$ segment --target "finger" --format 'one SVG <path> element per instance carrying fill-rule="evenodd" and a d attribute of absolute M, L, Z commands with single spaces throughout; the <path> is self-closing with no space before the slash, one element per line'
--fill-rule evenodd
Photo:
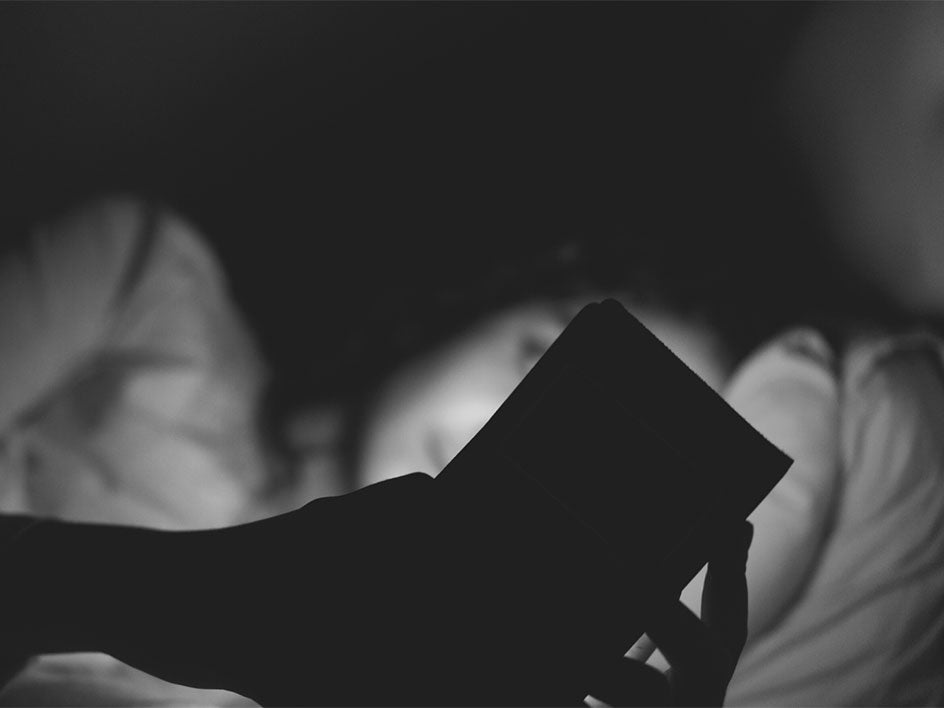
<path fill-rule="evenodd" d="M 677 675 L 701 672 L 705 667 L 706 659 L 714 657 L 717 647 L 717 642 L 706 625 L 690 610 L 681 602 L 677 600 L 658 609 L 652 616 L 647 625 L 647 632 Z"/>
<path fill-rule="evenodd" d="M 667 678 L 660 672 L 640 662 L 624 658 L 620 658 L 602 670 L 594 680 L 589 701 L 585 700 L 588 705 L 598 705 L 602 703 L 608 706 L 663 706 L 669 704 L 670 691 Z"/>
<path fill-rule="evenodd" d="M 726 651 L 705 624 L 679 600 L 672 605 L 661 610 L 647 626 L 647 632 L 667 659 L 671 668 L 666 674 L 669 680 L 671 701 L 675 705 L 687 705 L 718 706 L 722 704 L 733 669 Z"/>
<path fill-rule="evenodd" d="M 704 623 L 682 603 L 677 601 L 657 607 L 646 627 L 647 633 L 671 665 L 669 673 L 672 700 L 677 705 L 721 705 L 746 636 L 746 583 L 744 579 L 744 568 L 753 528 L 748 525 L 738 529 L 732 541 L 722 540 L 716 557 L 709 563 L 709 571 L 703 596 L 703 613 L 707 618 Z"/>
<path fill-rule="evenodd" d="M 741 653 L 747 638 L 748 604 L 747 584 L 745 573 L 747 554 L 753 534 L 753 527 L 745 521 L 730 543 L 724 543 L 719 553 L 710 561 L 703 591 L 701 615 L 704 622 L 721 643 L 729 655 L 733 667 Z"/>
<path fill-rule="evenodd" d="M 715 565 L 742 569 L 746 564 L 749 550 L 753 537 L 754 527 L 749 521 L 743 521 L 735 527 L 720 534 L 715 550 L 710 560 Z"/>

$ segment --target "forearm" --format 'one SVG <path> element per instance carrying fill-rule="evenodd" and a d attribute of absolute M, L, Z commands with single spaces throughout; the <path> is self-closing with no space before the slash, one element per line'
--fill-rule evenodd
<path fill-rule="evenodd" d="M 235 554 L 223 551 L 227 538 L 216 531 L 173 533 L 137 528 L 65 523 L 50 521 L 32 527 L 13 543 L 6 561 L 5 593 L 11 610 L 5 633 L 11 645 L 33 654 L 99 650 L 168 680 L 201 683 L 198 667 L 186 654 L 197 649 L 192 637 L 199 637 L 219 620 L 215 615 L 221 604 L 213 602 L 215 592 L 231 571 L 227 566 Z M 193 676 L 179 676 L 178 664 L 197 670 Z"/>
<path fill-rule="evenodd" d="M 310 656 L 330 657 L 347 635 L 367 631 L 349 609 L 364 606 L 368 589 L 356 583 L 360 550 L 372 535 L 358 515 L 335 499 L 321 499 L 299 511 L 240 526 L 208 531 L 168 532 L 119 526 L 42 522 L 23 534 L 3 553 L 5 580 L 0 590 L 12 615 L 4 627 L 4 644 L 27 654 L 100 651 L 160 678 L 187 686 L 230 689 L 264 703 L 338 702 L 343 693 L 321 694 L 328 688 L 309 685 Z"/>

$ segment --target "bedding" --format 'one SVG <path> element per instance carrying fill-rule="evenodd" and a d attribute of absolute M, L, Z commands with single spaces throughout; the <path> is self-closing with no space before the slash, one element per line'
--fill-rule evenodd
<path fill-rule="evenodd" d="M 32 234 L 25 249 L 8 254 L 0 264 L 0 484 L 0 511 L 82 521 L 138 525 L 173 530 L 219 527 L 236 523 L 256 515 L 255 499 L 267 476 L 255 423 L 258 396 L 266 373 L 247 329 L 231 301 L 221 268 L 196 231 L 178 216 L 131 199 L 112 199 L 90 206 Z M 224 692 L 193 691 L 161 682 L 102 655 L 66 655 L 36 660 L 0 694 L 0 705 L 233 705 L 243 699 Z"/>

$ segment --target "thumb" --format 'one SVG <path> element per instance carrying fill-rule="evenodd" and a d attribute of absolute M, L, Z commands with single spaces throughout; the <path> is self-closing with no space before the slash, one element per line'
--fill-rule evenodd
<path fill-rule="evenodd" d="M 716 554 L 709 563 L 702 595 L 701 617 L 731 658 L 731 673 L 746 643 L 748 627 L 748 593 L 745 573 L 748 551 L 753 535 L 753 526 L 746 521 L 722 541 Z"/>

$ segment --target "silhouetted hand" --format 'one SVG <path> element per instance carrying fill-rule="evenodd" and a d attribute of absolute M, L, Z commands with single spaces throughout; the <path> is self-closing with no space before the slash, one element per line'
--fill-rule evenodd
<path fill-rule="evenodd" d="M 39 651 L 103 651 L 161 678 L 187 685 L 233 689 L 266 705 L 578 705 L 589 691 L 603 698 L 648 702 L 654 672 L 605 672 L 640 630 L 633 580 L 605 544 L 551 503 L 538 503 L 520 513 L 532 489 L 507 487 L 495 495 L 444 486 L 424 475 L 417 474 L 380 483 L 343 497 L 320 499 L 290 514 L 218 531 L 171 533 L 118 527 L 52 524 L 37 526 L 17 546 L 17 577 L 36 580 L 23 586 L 11 606 L 22 607 L 9 631 Z M 667 609 L 654 617 L 648 629 L 674 666 L 669 682 L 659 675 L 659 699 L 701 703 L 720 702 L 743 641 L 743 553 L 736 562 L 715 562 L 706 598 L 706 628 L 684 612 Z"/>
<path fill-rule="evenodd" d="M 496 524 L 494 508 L 477 508 L 445 499 L 433 479 L 417 474 L 380 483 L 343 497 L 318 500 L 291 514 L 223 532 L 227 539 L 217 554 L 231 554 L 232 563 L 222 563 L 216 577 L 231 589 L 215 591 L 214 616 L 200 618 L 213 645 L 203 646 L 201 655 L 213 659 L 202 670 L 226 680 L 222 683 L 266 704 L 451 705 L 579 704 L 602 656 L 620 656 L 628 645 L 627 636 L 614 628 L 620 623 L 615 613 L 627 606 L 618 577 L 590 557 L 585 562 L 599 573 L 591 582 L 572 561 L 583 551 L 565 530 L 527 516 L 521 533 L 484 532 Z M 239 577 L 226 577 L 225 566 L 244 569 Z"/>
<path fill-rule="evenodd" d="M 747 637 L 748 604 L 745 566 L 754 528 L 747 522 L 737 532 L 709 564 L 702 599 L 701 620 L 679 600 L 668 603 L 652 616 L 647 627 L 647 635 L 638 642 L 624 659 L 612 663 L 593 687 L 591 705 L 600 703 L 613 706 L 663 705 L 680 706 L 721 706 Z M 671 667 L 665 674 L 644 663 L 654 646 L 662 651 Z"/>
<path fill-rule="evenodd" d="M 233 539 L 243 554 L 256 545 L 265 555 L 256 571 L 264 582 L 258 593 L 261 601 L 249 624 L 254 650 L 232 658 L 252 685 L 247 694 L 268 703 L 397 704 L 575 704 L 596 688 L 603 663 L 624 653 L 628 637 L 617 630 L 623 615 L 633 613 L 626 599 L 626 578 L 589 558 L 595 577 L 583 576 L 568 564 L 559 564 L 570 531 L 551 537 L 552 525 L 529 519 L 538 532 L 531 545 L 523 546 L 511 535 L 486 536 L 476 530 L 491 523 L 487 509 L 461 508 L 441 497 L 432 479 L 419 474 L 375 485 L 347 497 L 318 501 L 288 516 L 273 520 L 268 539 Z M 666 676 L 645 667 L 603 688 L 620 687 L 617 696 L 603 690 L 600 697 L 632 704 L 659 702 L 680 705 L 720 705 L 746 638 L 747 605 L 744 569 L 752 529 L 747 523 L 711 563 L 703 601 L 704 623 L 677 601 L 652 614 L 646 630 L 673 666 Z M 252 526 L 232 531 L 246 534 Z"/>

